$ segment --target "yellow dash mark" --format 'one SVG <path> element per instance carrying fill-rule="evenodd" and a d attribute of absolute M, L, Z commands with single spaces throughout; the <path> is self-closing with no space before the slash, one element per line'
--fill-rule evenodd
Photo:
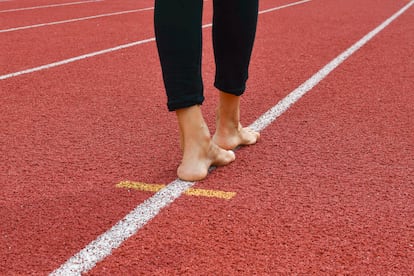
<path fill-rule="evenodd" d="M 214 197 L 224 199 L 230 199 L 234 197 L 236 193 L 234 192 L 227 192 L 214 190 L 196 189 L 191 188 L 186 191 L 185 192 L 186 195 L 199 196 L 210 197 Z"/>
<path fill-rule="evenodd" d="M 234 192 L 227 192 L 215 190 L 195 189 L 191 188 L 184 192 L 184 194 L 192 196 L 197 196 L 212 197 L 224 199 L 228 200 L 234 197 L 236 193 Z M 141 182 L 126 181 L 122 181 L 116 185 L 116 187 L 121 188 L 126 188 L 140 190 L 140 191 L 157 192 L 166 186 L 167 185 L 159 184 L 149 184 Z"/>
<path fill-rule="evenodd" d="M 166 186 L 167 185 L 159 184 L 147 184 L 142 182 L 122 181 L 116 185 L 116 187 L 121 188 L 126 188 L 140 190 L 140 191 L 157 192 Z"/>

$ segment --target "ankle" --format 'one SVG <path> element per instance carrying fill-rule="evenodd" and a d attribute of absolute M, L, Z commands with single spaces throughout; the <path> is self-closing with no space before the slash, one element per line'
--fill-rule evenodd
<path fill-rule="evenodd" d="M 220 96 L 219 103 L 216 113 L 216 128 L 224 130 L 233 130 L 238 128 L 240 120 L 240 97 L 229 94 L 224 92 L 220 92 Z"/>
<path fill-rule="evenodd" d="M 185 133 L 194 132 L 202 132 L 208 134 L 209 132 L 208 128 L 205 122 L 202 113 L 201 108 L 199 105 L 196 105 L 176 110 L 176 114 L 178 121 L 179 126 L 181 131 Z"/>
<path fill-rule="evenodd" d="M 198 146 L 206 146 L 210 142 L 211 138 L 210 132 L 208 127 L 204 120 L 201 110 L 200 105 L 196 105 L 190 107 L 177 110 L 176 113 L 180 129 L 181 144 L 183 149 L 194 148 Z"/>

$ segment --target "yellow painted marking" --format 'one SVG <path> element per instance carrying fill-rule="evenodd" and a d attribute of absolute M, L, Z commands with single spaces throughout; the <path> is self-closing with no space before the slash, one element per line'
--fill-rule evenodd
<path fill-rule="evenodd" d="M 197 196 L 212 197 L 229 200 L 235 196 L 236 192 L 228 192 L 215 190 L 197 189 L 191 188 L 184 192 L 184 194 L 192 196 Z M 122 181 L 115 186 L 121 188 L 126 188 L 140 190 L 140 191 L 157 192 L 167 185 L 161 184 L 149 184 L 141 182 L 126 181 Z"/>
<path fill-rule="evenodd" d="M 121 188 L 126 188 L 140 190 L 140 191 L 157 192 L 166 186 L 167 185 L 159 184 L 147 184 L 142 182 L 122 181 L 116 185 L 116 187 Z"/>
<path fill-rule="evenodd" d="M 224 199 L 230 199 L 234 197 L 236 193 L 234 192 L 228 192 L 213 190 L 197 189 L 189 188 L 185 193 L 186 195 L 199 196 L 210 197 L 214 197 Z"/>

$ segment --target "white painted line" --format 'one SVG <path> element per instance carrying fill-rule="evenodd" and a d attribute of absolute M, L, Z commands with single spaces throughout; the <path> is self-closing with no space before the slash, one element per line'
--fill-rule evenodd
<path fill-rule="evenodd" d="M 150 38 L 148 39 L 142 40 L 130 43 L 107 49 L 87 54 L 60 61 L 41 66 L 21 71 L 13 73 L 0 76 L 0 80 L 2 80 L 17 76 L 47 69 L 74 62 L 80 60 L 107 53 L 138 45 L 150 42 L 155 41 L 155 38 Z"/>
<path fill-rule="evenodd" d="M 271 12 L 285 8 L 297 5 L 306 3 L 312 1 L 310 0 L 302 0 L 304 1 L 300 1 L 284 5 L 269 9 L 263 10 L 258 12 L 259 14 L 263 14 L 266 13 Z M 212 27 L 212 23 L 204 25 L 204 27 Z"/>
<path fill-rule="evenodd" d="M 312 0 L 305 0 L 301 1 L 292 3 L 277 7 L 273 8 L 260 11 L 259 10 L 259 14 L 267 13 L 270 12 L 285 8 L 297 5 L 307 3 L 305 2 L 309 2 Z"/>
<path fill-rule="evenodd" d="M 4 10 L 0 10 L 0 13 L 12 12 L 28 10 L 39 9 L 46 8 L 63 6 L 74 5 L 83 4 L 93 2 L 99 2 L 104 0 L 88 0 L 86 1 L 75 2 L 67 3 L 55 4 L 40 6 L 31 7 L 12 9 Z"/>
<path fill-rule="evenodd" d="M 111 254 L 112 250 L 117 248 L 127 239 L 138 232 L 144 225 L 158 214 L 161 209 L 168 206 L 184 192 L 195 184 L 195 182 L 186 182 L 177 179 L 138 206 L 114 226 L 88 245 L 59 268 L 49 275 L 80 275 L 92 269 L 97 263 Z M 292 105 L 315 86 L 344 61 L 370 40 L 414 4 L 413 0 L 404 7 L 384 22 L 330 62 L 308 80 L 301 85 L 276 105 L 256 120 L 250 127 L 258 131 L 263 130 Z"/>
<path fill-rule="evenodd" d="M 32 73 L 38 71 L 52 68 L 58 66 L 70 63 L 76 61 L 95 56 L 108 53 L 122 49 L 150 42 L 155 41 L 155 37 L 153 37 L 148 39 L 137 41 L 107 49 L 75 57 L 60 61 L 28 69 L 16 72 L 3 75 L 0 76 L 0 80 L 2 80 L 14 77 L 25 74 Z M 294 3 L 274 8 L 273 10 L 281 9 L 281 7 L 288 7 L 300 2 L 296 2 Z M 201 27 L 206 28 L 213 26 L 212 24 L 206 24 Z M 310 0 L 306 1 L 299 1 L 302 3 L 309 2 Z"/>
<path fill-rule="evenodd" d="M 134 13 L 143 11 L 152 10 L 155 8 L 153 7 L 148 7 L 150 8 L 146 8 L 131 10 L 118 12 L 103 14 L 98 15 L 79 18 L 70 19 L 66 20 L 52 22 L 33 25 L 18 27 L 7 29 L 0 30 L 0 33 L 10 32 L 15 31 L 28 29 L 47 26 L 69 23 L 86 20 L 112 16 L 119 15 L 127 14 L 130 13 Z"/>

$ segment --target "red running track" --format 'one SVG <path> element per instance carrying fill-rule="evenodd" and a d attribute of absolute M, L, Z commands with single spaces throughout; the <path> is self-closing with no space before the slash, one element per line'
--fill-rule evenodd
<path fill-rule="evenodd" d="M 237 151 L 237 161 L 227 167 L 216 170 L 204 181 L 197 183 L 196 188 L 237 192 L 232 200 L 185 196 L 180 197 L 91 271 L 94 275 L 149 274 L 324 274 L 413 274 L 414 247 L 414 166 L 413 81 L 414 64 L 410 60 L 414 50 L 413 7 L 412 7 L 351 57 L 272 124 L 263 131 L 260 144 Z M 167 112 L 154 42 L 41 71 L 1 80 L 0 170 L 2 183 L 0 213 L 1 223 L 0 274 L 46 274 L 57 268 L 152 194 L 114 187 L 122 180 L 169 184 L 174 178 L 180 156 L 174 115 Z M 252 66 L 248 92 L 243 98 L 243 123 L 249 124 L 334 58 L 402 7 L 407 1 L 313 1 L 305 4 L 261 15 Z M 35 60 L 28 56 L 27 64 L 9 65 L 19 70 L 82 54 L 74 47 L 59 48 L 59 35 L 49 43 L 43 42 L 33 46 L 34 50 L 49 49 Z M 213 69 L 209 32 L 206 28 L 204 70 L 207 99 L 203 109 L 213 132 L 215 96 L 211 85 Z M 96 27 L 96 21 L 75 24 L 85 50 L 102 49 L 123 43 L 115 36 L 112 46 L 107 33 L 94 33 L 97 40 L 107 42 L 92 45 L 87 34 Z M 7 57 L 16 57 L 31 48 L 20 43 Z M 260 3 L 262 9 L 287 3 L 267 0 Z M 102 19 L 101 24 L 114 24 L 113 19 Z M 54 26 L 65 34 L 69 26 Z M 137 20 L 150 20 L 149 16 L 136 16 Z M 31 34 L 21 30 L 21 38 Z M 210 5 L 206 5 L 206 13 L 211 13 Z"/>

